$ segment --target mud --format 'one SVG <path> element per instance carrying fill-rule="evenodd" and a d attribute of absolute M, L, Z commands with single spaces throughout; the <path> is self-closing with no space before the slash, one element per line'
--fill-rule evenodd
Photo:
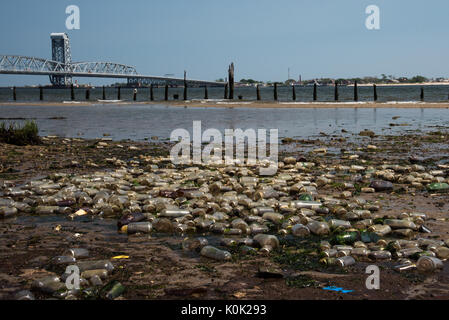
<path fill-rule="evenodd" d="M 368 290 L 365 285 L 366 278 L 365 269 L 370 263 L 362 262 L 344 269 L 322 266 L 313 254 L 309 255 L 307 248 L 313 244 L 313 239 L 304 242 L 286 237 L 281 243 L 282 250 L 273 251 L 269 256 L 233 254 L 232 261 L 219 262 L 182 250 L 181 243 L 186 236 L 179 236 L 153 233 L 144 237 L 117 233 L 117 220 L 90 216 L 71 221 L 60 215 L 43 216 L 23 215 L 0 221 L 0 299 L 12 299 L 17 291 L 29 289 L 33 280 L 47 274 L 61 275 L 64 269 L 51 263 L 51 258 L 64 254 L 71 247 L 89 248 L 91 259 L 110 259 L 116 268 L 107 281 L 117 280 L 127 288 L 119 299 L 380 299 L 449 299 L 449 263 L 444 262 L 444 269 L 438 273 L 422 274 L 415 270 L 401 273 L 391 270 L 391 262 L 374 263 L 381 267 L 380 290 Z M 155 141 L 141 143 L 126 141 L 117 142 L 105 141 L 106 145 L 98 148 L 100 140 L 65 139 L 56 137 L 46 137 L 42 145 L 21 147 L 0 144 L 0 182 L 13 181 L 16 185 L 57 172 L 76 174 L 114 170 L 122 165 L 145 169 L 147 164 L 139 161 L 141 155 L 151 156 L 168 155 L 170 143 Z M 317 168 L 336 164 L 351 165 L 362 160 L 365 165 L 378 165 L 386 162 L 403 165 L 417 162 L 428 170 L 434 170 L 438 164 L 447 164 L 449 151 L 447 131 L 436 131 L 428 134 L 417 132 L 396 136 L 322 136 L 310 141 L 285 139 L 281 149 L 281 157 L 293 156 L 318 164 Z M 364 199 L 381 202 L 383 214 L 398 215 L 402 212 L 425 212 L 428 217 L 426 225 L 432 232 L 428 238 L 443 240 L 449 239 L 449 193 L 434 194 L 395 183 L 395 192 L 362 194 Z M 319 189 L 320 194 L 333 195 L 342 191 L 341 183 L 334 183 Z M 276 270 L 271 277 L 261 277 L 260 267 Z M 347 293 L 324 290 L 329 285 L 354 291 Z M 324 155 L 314 154 L 311 149 L 325 147 L 330 150 Z M 347 158 L 345 151 L 360 155 L 357 160 Z M 376 151 L 366 151 L 366 145 L 377 145 Z M 213 245 L 219 239 L 205 234 Z M 36 299 L 49 297 L 36 292 Z M 126 259 L 111 259 L 117 256 L 130 256 Z M 340 177 L 343 183 L 347 177 Z"/>

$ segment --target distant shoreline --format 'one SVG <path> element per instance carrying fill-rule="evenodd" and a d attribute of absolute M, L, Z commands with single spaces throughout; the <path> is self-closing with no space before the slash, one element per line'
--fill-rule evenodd
<path fill-rule="evenodd" d="M 426 82 L 422 83 L 401 83 L 381 84 L 376 84 L 376 86 L 382 87 L 389 86 L 445 86 L 449 85 L 449 82 Z M 357 86 L 362 87 L 369 86 L 373 86 L 374 84 L 375 83 L 372 83 L 368 84 L 357 84 Z M 355 86 L 353 85 L 355 84 L 346 85 L 346 86 L 351 87 Z"/>
<path fill-rule="evenodd" d="M 449 86 L 449 82 L 424 82 L 422 83 L 381 83 L 377 84 L 373 83 L 357 83 L 358 87 L 374 86 L 374 84 L 379 87 L 384 87 L 407 86 Z M 39 86 L 0 86 L 0 89 L 11 89 L 15 87 L 18 89 L 39 89 Z M 236 83 L 234 88 L 250 88 L 254 86 L 240 85 Z M 43 89 L 65 89 L 69 90 L 69 87 L 65 88 L 54 88 L 46 86 L 43 86 Z M 355 84 L 340 84 L 339 86 L 353 87 Z M 92 87 L 87 87 L 81 86 L 79 87 L 75 87 L 76 90 L 81 89 L 85 89 L 89 88 L 92 89 Z M 311 87 L 314 85 L 294 85 L 297 87 Z M 105 89 L 116 89 L 116 86 L 106 86 Z M 261 84 L 260 88 L 271 88 L 274 86 L 262 86 Z M 324 87 L 333 87 L 333 85 L 317 85 Z M 290 85 L 278 85 L 278 87 L 290 87 Z M 132 89 L 136 87 L 129 87 L 125 86 L 121 88 Z M 145 89 L 149 87 L 137 87 L 137 89 Z M 98 89 L 103 86 L 92 86 Z M 164 88 L 162 86 L 154 88 Z M 174 88 L 183 88 L 181 86 Z"/>
<path fill-rule="evenodd" d="M 95 101 L 89 102 L 84 101 L 80 102 L 49 102 L 45 103 L 41 102 L 6 102 L 0 103 L 0 108 L 4 106 L 53 106 L 58 107 L 63 106 L 67 107 L 86 106 L 109 105 L 114 105 L 126 107 L 133 105 L 159 105 L 171 107 L 179 107 L 224 108 L 271 108 L 275 109 L 308 108 L 317 108 L 321 109 L 330 108 L 426 108 L 449 109 L 449 102 L 421 102 L 417 101 L 379 102 L 368 101 L 356 102 L 347 101 L 341 102 L 310 102 L 278 101 L 280 102 L 270 101 L 265 102 L 257 101 L 245 101 L 207 100 L 190 100 L 186 101 L 148 101 L 142 102 L 126 101 L 118 103 L 107 103 Z"/>

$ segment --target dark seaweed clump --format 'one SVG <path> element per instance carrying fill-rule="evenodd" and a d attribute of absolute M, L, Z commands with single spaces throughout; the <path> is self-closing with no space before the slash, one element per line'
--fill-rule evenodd
<path fill-rule="evenodd" d="M 38 135 L 38 128 L 37 124 L 33 121 L 26 121 L 23 126 L 18 125 L 14 123 L 7 124 L 4 122 L 0 123 L 0 142 L 15 145 L 21 146 L 30 145 L 35 145 L 40 144 L 41 141 Z"/>

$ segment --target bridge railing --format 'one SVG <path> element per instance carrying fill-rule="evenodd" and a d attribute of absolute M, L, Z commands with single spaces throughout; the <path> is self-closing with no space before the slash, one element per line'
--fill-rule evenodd
<path fill-rule="evenodd" d="M 72 72 L 77 73 L 88 73 L 109 74 L 132 75 L 138 75 L 137 71 L 134 67 L 121 64 L 106 62 L 81 62 L 77 63 L 71 63 Z"/>
<path fill-rule="evenodd" d="M 158 84 L 179 85 L 183 85 L 185 79 L 179 78 L 174 78 L 140 75 L 134 67 L 116 63 L 106 62 L 81 62 L 66 64 L 52 60 L 32 57 L 13 55 L 0 55 L 0 74 L 18 74 L 41 75 L 49 75 L 53 84 L 60 84 L 57 80 L 63 77 L 67 78 L 74 77 L 91 77 L 114 78 L 127 78 L 128 84 L 137 85 Z M 188 86 L 202 86 L 206 85 L 217 86 L 223 86 L 225 83 L 187 79 Z"/>
<path fill-rule="evenodd" d="M 7 71 L 42 72 L 64 72 L 68 71 L 66 65 L 62 63 L 55 61 L 40 58 L 23 56 L 9 55 L 0 55 L 0 71 Z"/>

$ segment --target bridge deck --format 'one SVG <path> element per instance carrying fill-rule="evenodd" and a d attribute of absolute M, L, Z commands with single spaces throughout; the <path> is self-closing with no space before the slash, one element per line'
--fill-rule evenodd
<path fill-rule="evenodd" d="M 128 83 L 139 83 L 141 82 L 146 84 L 153 83 L 161 84 L 162 83 L 183 85 L 184 78 L 166 77 L 138 74 L 135 68 L 120 64 L 105 62 L 92 62 L 65 64 L 59 62 L 33 57 L 0 55 L 0 74 L 31 75 L 39 75 L 69 77 L 84 77 L 128 79 Z M 203 86 L 207 85 L 212 86 L 224 86 L 226 83 L 210 81 L 190 79 L 186 79 L 188 85 Z"/>

